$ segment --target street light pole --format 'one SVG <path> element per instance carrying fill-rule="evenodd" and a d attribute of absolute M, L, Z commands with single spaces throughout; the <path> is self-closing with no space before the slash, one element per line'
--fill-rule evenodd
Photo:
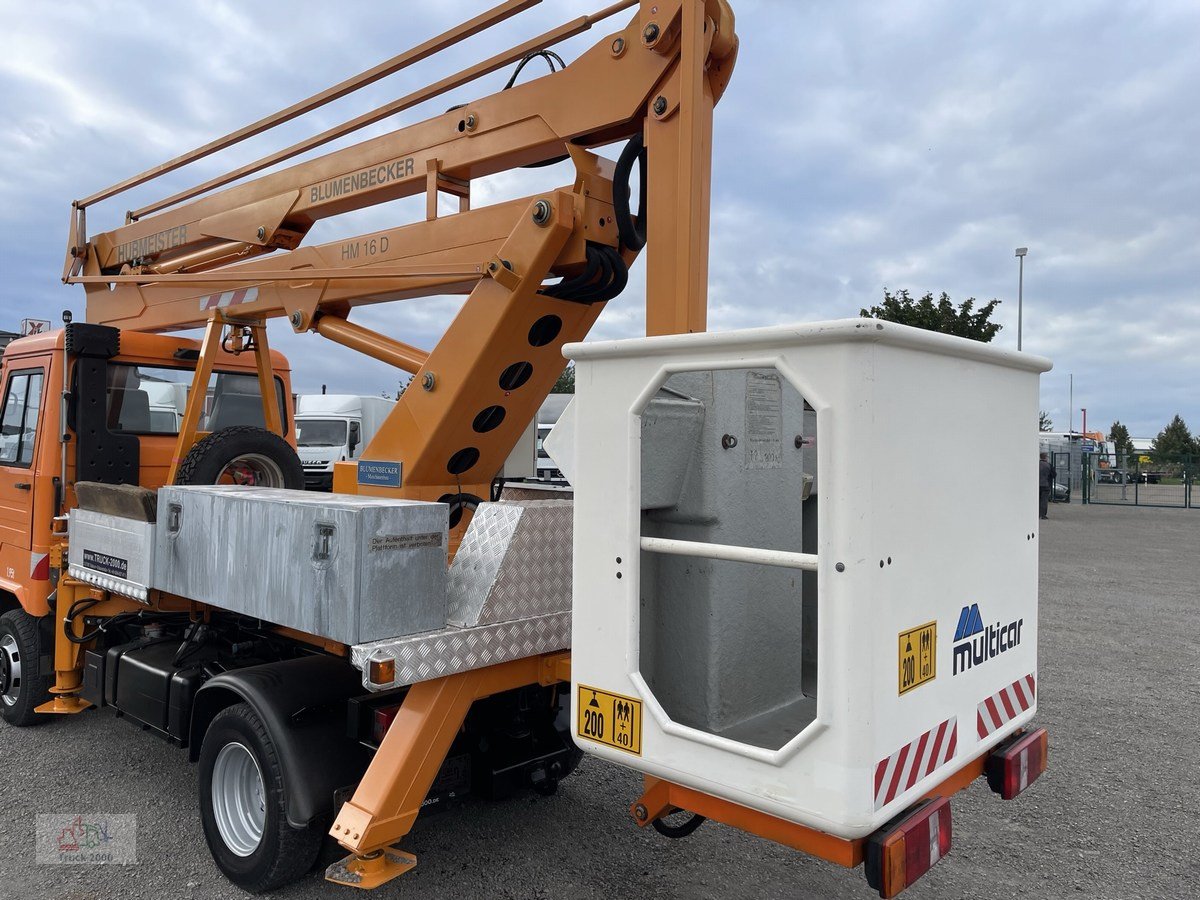
<path fill-rule="evenodd" d="M 1018 305 L 1018 334 L 1017 347 L 1018 351 L 1022 351 L 1023 311 L 1023 261 L 1028 252 L 1028 248 L 1022 247 L 1015 250 L 1015 255 L 1019 260 L 1019 282 Z"/>

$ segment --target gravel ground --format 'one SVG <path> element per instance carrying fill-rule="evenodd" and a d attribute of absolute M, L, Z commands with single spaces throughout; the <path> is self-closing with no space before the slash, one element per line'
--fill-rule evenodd
<path fill-rule="evenodd" d="M 1200 874 L 1200 782 L 1193 755 L 1200 740 L 1200 511 L 1074 506 L 1054 506 L 1042 529 L 1042 628 L 1039 723 L 1051 730 L 1051 768 L 1033 789 L 1012 803 L 1001 803 L 980 782 L 954 798 L 953 852 L 904 896 L 918 898 L 1176 898 L 1195 895 Z M 531 797 L 494 805 L 472 805 L 423 820 L 403 845 L 420 859 L 417 869 L 376 892 L 380 898 L 602 898 L 606 897 L 757 898 L 863 898 L 872 896 L 859 870 L 852 873 L 720 826 L 707 825 L 686 841 L 670 842 L 634 827 L 626 811 L 640 784 L 633 773 L 587 758 L 553 798 Z M 21 732 L 0 724 L 0 896 L 73 900 L 100 898 L 231 898 L 247 896 L 224 880 L 210 860 L 197 820 L 195 771 L 179 751 L 100 710 Z M 126 866 L 35 866 L 32 833 L 35 813 L 74 811 L 137 814 L 138 864 Z M 273 895 L 284 900 L 352 894 L 313 877 Z"/>

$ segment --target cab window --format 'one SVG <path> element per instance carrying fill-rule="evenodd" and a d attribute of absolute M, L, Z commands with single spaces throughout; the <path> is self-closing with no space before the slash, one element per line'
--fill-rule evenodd
<path fill-rule="evenodd" d="M 15 372 L 10 376 L 6 391 L 2 417 L 0 417 L 0 464 L 12 466 L 30 467 L 33 460 L 44 373 L 41 369 Z"/>
<path fill-rule="evenodd" d="M 117 363 L 109 363 L 107 379 L 107 418 L 109 430 L 115 433 L 147 435 L 177 435 L 184 415 L 194 373 L 190 370 Z M 211 377 L 199 426 L 200 431 L 212 431 L 235 425 L 265 427 L 257 374 L 215 372 Z M 275 378 L 277 400 L 285 433 L 287 429 L 286 407 L 282 379 Z"/>

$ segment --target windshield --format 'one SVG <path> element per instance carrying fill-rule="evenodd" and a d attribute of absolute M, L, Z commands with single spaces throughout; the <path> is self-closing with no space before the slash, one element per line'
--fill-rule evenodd
<path fill-rule="evenodd" d="M 339 420 L 315 419 L 298 419 L 296 423 L 297 429 L 297 445 L 303 447 L 326 446 L 333 447 L 344 446 L 346 442 L 346 422 Z"/>

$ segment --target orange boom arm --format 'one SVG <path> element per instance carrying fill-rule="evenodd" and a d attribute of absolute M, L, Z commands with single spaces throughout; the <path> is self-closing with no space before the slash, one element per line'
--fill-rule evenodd
<path fill-rule="evenodd" d="M 296 331 L 312 331 L 415 374 L 414 383 L 364 453 L 364 458 L 402 463 L 401 488 L 361 485 L 351 462 L 335 475 L 335 490 L 447 501 L 466 511 L 487 494 L 492 480 L 562 369 L 562 344 L 583 339 L 607 302 L 625 287 L 629 267 L 648 240 L 647 331 L 654 334 L 705 330 L 712 113 L 731 76 L 737 50 L 733 14 L 725 0 L 627 0 L 566 24 L 328 131 L 128 214 L 124 226 L 88 236 L 86 208 L 283 123 L 423 59 L 540 2 L 512 0 L 312 98 L 73 204 L 64 281 L 85 285 L 88 321 L 139 331 L 168 331 L 203 326 L 216 316 L 251 323 L 284 316 Z M 557 71 L 324 156 L 260 175 L 264 170 L 510 65 L 544 54 L 555 69 L 550 47 L 636 5 L 632 21 Z M 444 294 L 467 294 L 465 306 L 429 353 L 348 321 L 358 305 Z M 472 209 L 470 184 L 479 177 L 563 158 L 574 163 L 574 183 L 507 203 Z M 328 244 L 303 245 L 316 221 L 421 193 L 427 200 L 424 220 Z M 644 189 L 639 215 L 629 212 L 630 170 L 641 162 Z M 629 141 L 616 165 L 592 150 L 620 140 Z M 459 198 L 457 213 L 438 215 L 441 194 Z"/>

